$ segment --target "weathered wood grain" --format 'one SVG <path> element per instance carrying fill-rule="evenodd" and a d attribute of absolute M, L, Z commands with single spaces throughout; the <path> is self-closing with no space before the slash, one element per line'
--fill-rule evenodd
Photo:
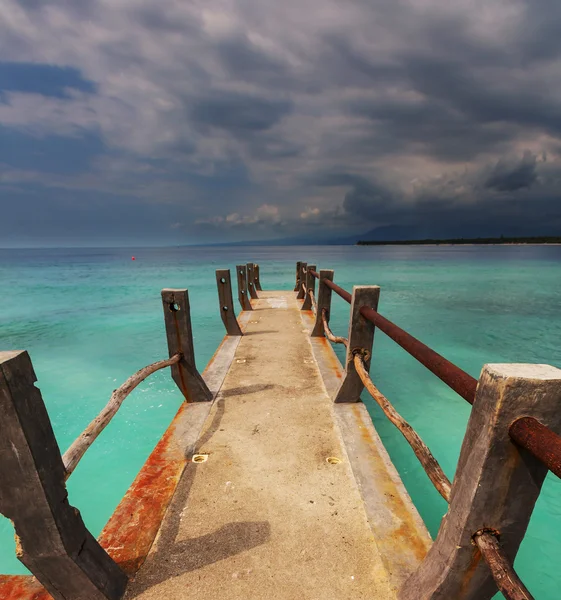
<path fill-rule="evenodd" d="M 228 269 L 220 269 L 216 271 L 216 277 L 218 292 L 220 314 L 226 329 L 228 335 L 237 336 L 243 335 L 240 327 L 237 321 L 234 309 L 230 270 Z"/>
<path fill-rule="evenodd" d="M 249 295 L 251 299 L 257 299 L 258 297 L 257 291 L 255 286 L 255 282 L 254 263 L 247 263 L 246 268 L 247 266 L 247 279 L 248 289 Z"/>
<path fill-rule="evenodd" d="M 249 311 L 253 310 L 248 294 L 247 275 L 247 265 L 237 265 L 236 268 L 237 275 L 238 293 L 238 299 L 241 307 L 243 311 Z"/>
<path fill-rule="evenodd" d="M 527 451 L 517 446 L 509 437 L 509 426 L 520 416 L 532 416 L 557 433 L 561 430 L 561 370 L 545 365 L 507 364 L 484 365 L 478 384 L 476 395 L 463 443 L 457 468 L 451 491 L 449 511 L 443 519 L 437 538 L 419 569 L 408 579 L 399 594 L 400 600 L 488 600 L 497 592 L 497 586 L 479 550 L 473 543 L 473 535 L 483 529 L 499 532 L 503 550 L 508 560 L 513 564 L 548 469 Z"/>
<path fill-rule="evenodd" d="M 27 352 L 1 352 L 0 357 L 0 412 L 2 416 L 0 442 L 0 512 L 13 521 L 17 537 L 17 557 L 36 577 L 56 600 L 116 600 L 122 597 L 127 583 L 127 577 L 87 530 L 78 511 L 69 504 L 65 483 L 65 470 L 48 415 L 39 390 L 34 384 L 36 377 Z"/>
<path fill-rule="evenodd" d="M 262 291 L 262 288 L 260 280 L 260 268 L 259 264 L 254 264 L 254 265 L 255 286 L 257 291 Z"/>
<path fill-rule="evenodd" d="M 296 292 L 299 290 L 300 282 L 300 271 L 301 261 L 297 261 L 296 266 L 296 279 L 295 286 L 293 291 Z"/>
<path fill-rule="evenodd" d="M 171 357 L 178 353 L 182 354 L 182 359 L 171 367 L 172 378 L 182 393 L 186 401 L 208 401 L 212 399 L 211 393 L 196 367 L 188 291 L 184 289 L 164 289 L 161 293 L 169 355 Z"/>
<path fill-rule="evenodd" d="M 354 361 L 354 351 L 358 349 L 366 352 L 364 359 L 365 368 L 369 371 L 374 337 L 375 326 L 360 314 L 360 307 L 367 306 L 377 310 L 380 292 L 380 286 L 353 286 L 349 326 L 349 330 L 345 369 L 345 376 L 335 397 L 335 402 L 359 402 L 364 386 L 355 368 Z"/>
<path fill-rule="evenodd" d="M 303 299 L 305 296 L 306 277 L 307 263 L 305 262 L 300 262 L 299 282 L 298 289 L 297 299 Z"/>
<path fill-rule="evenodd" d="M 306 290 L 303 304 L 300 310 L 312 310 L 312 300 L 311 293 L 313 294 L 315 291 L 315 282 L 316 278 L 310 272 L 316 270 L 316 265 L 308 265 L 306 275 Z"/>
<path fill-rule="evenodd" d="M 329 315 L 331 307 L 332 290 L 322 281 L 326 279 L 333 282 L 334 270 L 320 270 L 319 276 L 320 274 L 318 289 L 316 313 L 316 320 L 311 335 L 313 337 L 323 337 L 324 333 L 323 314 L 323 309 L 326 309 L 326 314 L 325 319 L 328 324 L 329 320 Z"/>

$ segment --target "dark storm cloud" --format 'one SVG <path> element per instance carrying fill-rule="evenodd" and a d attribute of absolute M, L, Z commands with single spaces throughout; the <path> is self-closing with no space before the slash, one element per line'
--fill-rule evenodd
<path fill-rule="evenodd" d="M 485 182 L 485 188 L 494 189 L 501 192 L 512 192 L 524 188 L 529 188 L 538 180 L 537 169 L 537 158 L 527 151 L 519 162 L 514 162 L 502 159 L 498 162 Z"/>
<path fill-rule="evenodd" d="M 293 82 L 290 78 L 288 66 L 282 60 L 268 55 L 253 44 L 244 36 L 238 36 L 218 42 L 216 50 L 222 64 L 231 77 L 244 81 L 254 82 L 258 81 L 262 84 L 277 88 L 282 85 L 290 87 Z"/>
<path fill-rule="evenodd" d="M 561 4 L 555 0 L 498 0 L 491 4 L 482 0 L 415 0 L 341 3 L 333 0 L 287 0 L 281 4 L 244 0 L 203 3 L 152 2 L 51 2 L 4 0 L 12 18 L 0 38 L 0 53 L 14 71 L 0 76 L 0 123 L 6 139 L 17 141 L 16 153 L 3 152 L 0 161 L 0 200 L 13 202 L 42 185 L 54 219 L 79 229 L 82 210 L 54 202 L 56 189 L 79 205 L 99 195 L 113 200 L 96 203 L 100 230 L 136 198 L 144 216 L 152 213 L 143 203 L 166 207 L 164 219 L 150 219 L 156 238 L 181 241 L 185 235 L 242 235 L 246 238 L 289 235 L 294 231 L 308 231 L 311 237 L 328 226 L 347 232 L 379 227 L 427 232 L 509 228 L 530 234 L 559 224 L 561 173 Z M 14 229 L 4 218 L 5 232 Z"/>
<path fill-rule="evenodd" d="M 197 99 L 191 103 L 190 116 L 196 125 L 208 126 L 226 130 L 236 133 L 247 131 L 252 132 L 267 130 L 282 119 L 291 109 L 291 102 L 279 100 L 267 100 L 248 95 L 227 93 L 223 93 Z"/>

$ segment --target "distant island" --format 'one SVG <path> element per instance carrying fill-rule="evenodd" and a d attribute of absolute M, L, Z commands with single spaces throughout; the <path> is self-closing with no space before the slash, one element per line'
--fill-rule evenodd
<path fill-rule="evenodd" d="M 498 238 L 468 238 L 446 239 L 397 240 L 393 241 L 379 241 L 359 240 L 355 245 L 372 245 L 376 246 L 385 245 L 473 245 L 477 244 L 482 245 L 486 244 L 490 245 L 499 244 L 561 244 L 561 236 L 516 237 L 506 237 L 502 236 Z"/>

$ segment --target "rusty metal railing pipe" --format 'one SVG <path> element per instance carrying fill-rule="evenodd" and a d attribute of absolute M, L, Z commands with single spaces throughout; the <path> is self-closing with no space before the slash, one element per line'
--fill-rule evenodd
<path fill-rule="evenodd" d="M 370 321 L 428 369 L 468 402 L 473 405 L 477 384 L 477 380 L 414 337 L 369 307 L 362 307 L 360 311 L 363 317 Z M 350 293 L 327 279 L 321 280 L 336 293 L 350 304 L 352 297 Z"/>
<path fill-rule="evenodd" d="M 509 429 L 510 438 L 517 444 L 527 450 L 545 465 L 552 472 L 556 475 L 561 478 L 561 437 L 534 418 L 530 417 L 523 417 L 513 422 Z"/>
<path fill-rule="evenodd" d="M 331 281 L 323 278 L 322 282 L 326 285 L 342 298 L 348 303 L 351 304 L 352 299 L 352 295 L 348 292 Z"/>
<path fill-rule="evenodd" d="M 320 278 L 319 274 L 314 270 L 312 270 L 310 269 L 309 271 L 312 276 L 319 280 Z"/>
<path fill-rule="evenodd" d="M 442 356 L 408 333 L 369 307 L 362 307 L 360 311 L 361 315 L 373 323 L 381 330 L 451 388 L 469 403 L 473 405 L 477 384 L 477 380 Z"/>

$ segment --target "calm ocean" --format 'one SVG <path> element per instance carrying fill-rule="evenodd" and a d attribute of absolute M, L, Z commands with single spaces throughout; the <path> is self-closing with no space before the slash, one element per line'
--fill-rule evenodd
<path fill-rule="evenodd" d="M 106 403 L 113 389 L 140 367 L 167 356 L 159 293 L 164 286 L 189 288 L 197 361 L 201 371 L 225 334 L 218 310 L 214 270 L 252 261 L 260 263 L 264 289 L 285 289 L 294 285 L 295 260 L 302 260 L 335 270 L 335 282 L 350 290 L 353 284 L 379 284 L 382 288 L 379 311 L 477 378 L 485 362 L 515 362 L 548 363 L 561 368 L 561 247 L 392 247 L 246 247 L 0 250 L 0 350 L 25 349 L 30 353 L 61 450 L 66 448 Z M 133 392 L 108 428 L 91 448 L 68 483 L 71 504 L 78 507 L 94 536 L 99 533 L 178 408 L 181 398 L 166 371 L 160 371 Z M 374 344 L 373 375 L 379 387 L 424 439 L 450 478 L 453 474 L 471 407 L 379 331 Z M 561 481 L 549 475 L 515 565 L 528 587 L 541 600 L 559 598 L 558 558 L 561 554 Z M 446 509 L 402 437 L 365 396 L 377 428 L 414 501 L 433 536 Z M 0 516 L 0 573 L 25 573 L 14 555 L 13 527 Z M 346 335 L 349 306 L 334 296 L 332 326 L 336 334 Z"/>

